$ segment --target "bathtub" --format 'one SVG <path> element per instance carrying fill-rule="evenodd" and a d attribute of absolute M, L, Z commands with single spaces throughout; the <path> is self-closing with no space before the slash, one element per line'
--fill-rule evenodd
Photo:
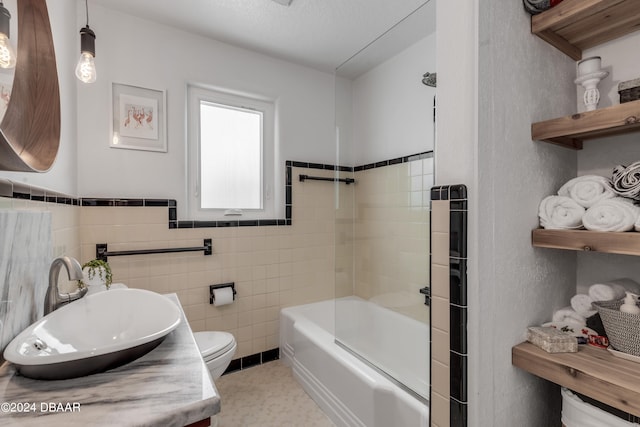
<path fill-rule="evenodd" d="M 335 318 L 335 307 L 337 303 L 339 315 L 349 317 L 339 319 L 339 326 L 345 321 L 352 321 L 351 326 L 356 327 L 358 322 L 375 322 L 377 335 L 361 334 L 357 337 L 363 342 L 367 338 L 376 338 L 370 347 L 384 350 L 398 345 L 397 339 L 408 333 L 418 332 L 426 341 L 411 339 L 402 339 L 402 344 L 417 347 L 404 349 L 400 353 L 408 356 L 400 364 L 412 370 L 410 363 L 416 364 L 413 376 L 418 377 L 418 383 L 424 385 L 423 395 L 428 391 L 429 339 L 429 326 L 356 297 L 348 297 L 282 309 L 280 317 L 280 350 L 282 362 L 292 367 L 294 377 L 337 426 L 363 426 L 372 427 L 405 426 L 428 426 L 429 414 L 428 404 L 420 398 L 407 391 L 334 342 Z M 373 324 L 367 330 L 374 330 Z M 357 345 L 368 346 L 362 342 Z"/>

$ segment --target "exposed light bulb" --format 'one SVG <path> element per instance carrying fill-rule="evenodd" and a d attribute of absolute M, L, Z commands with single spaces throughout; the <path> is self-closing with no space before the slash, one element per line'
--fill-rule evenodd
<path fill-rule="evenodd" d="M 93 55 L 88 52 L 82 52 L 77 64 L 75 71 L 76 77 L 81 81 L 85 83 L 91 83 L 95 82 L 97 77 L 95 64 Z"/>
<path fill-rule="evenodd" d="M 85 83 L 92 83 L 96 81 L 96 68 L 94 60 L 95 56 L 95 34 L 87 25 L 80 30 L 81 42 L 81 55 L 76 66 L 75 73 L 79 80 Z"/>
<path fill-rule="evenodd" d="M 3 2 L 0 0 L 0 68 L 14 68 L 16 64 L 16 55 L 15 51 L 11 45 L 9 40 L 10 28 L 10 20 L 11 16 L 8 10 L 4 6 Z"/>
<path fill-rule="evenodd" d="M 14 68 L 16 64 L 16 55 L 14 50 L 8 38 L 4 33 L 0 33 L 0 68 L 4 68 L 6 69 L 10 68 Z"/>

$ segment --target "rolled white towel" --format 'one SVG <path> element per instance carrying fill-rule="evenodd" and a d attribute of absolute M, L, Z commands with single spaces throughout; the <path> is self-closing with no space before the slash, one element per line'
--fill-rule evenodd
<path fill-rule="evenodd" d="M 582 228 L 582 218 L 585 212 L 584 208 L 571 198 L 562 196 L 548 196 L 541 201 L 539 208 L 540 225 L 546 229 L 577 229 Z"/>
<path fill-rule="evenodd" d="M 620 278 L 606 282 L 607 284 L 611 284 L 618 285 L 623 287 L 625 291 L 629 291 L 636 294 L 640 294 L 640 283 L 637 282 L 629 278 Z"/>
<path fill-rule="evenodd" d="M 616 300 L 625 297 L 625 288 L 622 286 L 613 283 L 611 284 L 595 284 L 590 287 L 588 292 L 593 301 L 605 301 Z"/>
<path fill-rule="evenodd" d="M 562 196 L 569 197 L 585 208 L 589 208 L 601 200 L 609 199 L 616 196 L 611 186 L 610 180 L 604 177 L 596 175 L 585 175 L 570 180 L 561 187 L 558 191 L 558 195 Z"/>
<path fill-rule="evenodd" d="M 582 219 L 583 225 L 588 230 L 597 231 L 620 232 L 633 230 L 636 223 L 640 215 L 640 210 L 628 199 L 618 197 L 616 198 L 603 200 L 595 204 L 586 211 Z"/>
<path fill-rule="evenodd" d="M 611 182 L 613 191 L 620 196 L 640 200 L 640 160 L 628 166 L 618 165 L 613 170 Z"/>
<path fill-rule="evenodd" d="M 552 320 L 555 322 L 564 322 L 573 323 L 580 326 L 586 326 L 586 318 L 578 314 L 578 313 L 569 306 L 557 310 L 553 313 Z"/>
<path fill-rule="evenodd" d="M 594 315 L 597 311 L 593 309 L 592 304 L 593 300 L 589 295 L 583 294 L 577 294 L 571 298 L 571 306 L 581 317 L 588 318 Z"/>
<path fill-rule="evenodd" d="M 622 278 L 595 284 L 589 287 L 588 293 L 593 301 L 606 301 L 624 298 L 626 291 L 636 293 L 640 293 L 640 284 L 629 278 Z"/>

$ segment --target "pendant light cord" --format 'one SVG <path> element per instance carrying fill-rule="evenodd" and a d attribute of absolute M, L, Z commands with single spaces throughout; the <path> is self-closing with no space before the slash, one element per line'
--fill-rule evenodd
<path fill-rule="evenodd" d="M 87 20 L 86 26 L 89 27 L 89 21 L 88 4 L 88 0 L 85 0 L 86 16 L 86 22 Z"/>

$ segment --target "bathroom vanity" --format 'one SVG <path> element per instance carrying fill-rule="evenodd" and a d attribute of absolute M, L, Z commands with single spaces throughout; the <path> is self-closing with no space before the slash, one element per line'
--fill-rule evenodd
<path fill-rule="evenodd" d="M 181 308 L 181 323 L 159 346 L 142 357 L 128 364 L 106 372 L 68 380 L 50 381 L 34 380 L 18 375 L 11 363 L 5 362 L 0 369 L 0 425 L 7 426 L 115 426 L 192 426 L 203 427 L 211 425 L 209 418 L 220 411 L 220 397 L 212 381 L 176 295 L 172 294 L 167 296 Z"/>

